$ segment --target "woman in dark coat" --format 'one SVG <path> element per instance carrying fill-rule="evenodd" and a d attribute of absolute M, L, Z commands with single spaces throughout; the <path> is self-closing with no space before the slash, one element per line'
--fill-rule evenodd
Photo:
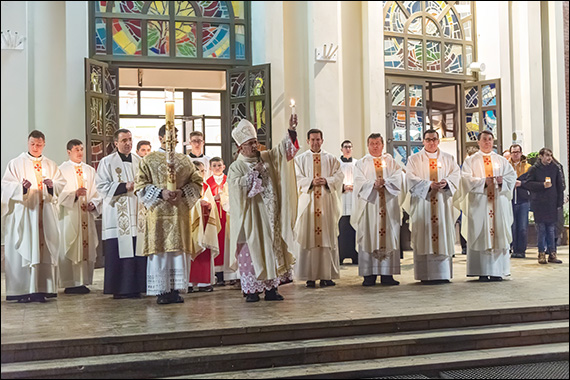
<path fill-rule="evenodd" d="M 564 184 L 557 165 L 553 163 L 552 151 L 547 148 L 542 148 L 539 152 L 539 156 L 537 161 L 528 171 L 527 179 L 523 183 L 523 187 L 531 192 L 531 207 L 534 212 L 534 216 L 538 237 L 539 264 L 547 264 L 546 253 L 549 252 L 548 262 L 553 263 L 562 263 L 556 256 L 555 231 L 557 222 L 558 208 L 561 208 L 563 204 L 563 191 Z"/>

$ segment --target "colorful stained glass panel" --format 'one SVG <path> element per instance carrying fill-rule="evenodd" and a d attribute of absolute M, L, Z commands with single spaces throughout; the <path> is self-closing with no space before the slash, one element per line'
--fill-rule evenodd
<path fill-rule="evenodd" d="M 226 24 L 219 24 L 203 23 L 202 35 L 203 41 L 203 57 L 207 58 L 230 59 L 230 27 Z"/>
<path fill-rule="evenodd" d="M 440 21 L 440 25 L 442 29 L 444 37 L 449 38 L 458 39 L 462 38 L 461 30 L 458 18 L 455 12 L 451 8 L 446 14 Z"/>
<path fill-rule="evenodd" d="M 251 123 L 255 126 L 258 131 L 258 134 L 266 135 L 266 129 L 265 106 L 265 101 L 263 100 L 250 101 L 250 113 Z"/>
<path fill-rule="evenodd" d="M 111 100 L 107 100 L 105 104 L 105 135 L 108 137 L 112 137 L 114 132 L 118 129 L 117 124 L 118 126 L 118 118 L 116 106 L 115 102 Z"/>
<path fill-rule="evenodd" d="M 412 107 L 423 107 L 423 86 L 421 85 L 410 85 L 409 88 L 409 106 Z"/>
<path fill-rule="evenodd" d="M 408 70 L 413 70 L 417 71 L 419 70 L 423 70 L 423 41 L 419 40 L 408 39 Z"/>
<path fill-rule="evenodd" d="M 235 73 L 230 75 L 230 84 L 231 98 L 246 97 L 246 88 L 245 73 Z"/>
<path fill-rule="evenodd" d="M 427 71 L 437 72 L 441 72 L 441 43 L 434 41 L 426 41 L 426 65 Z"/>
<path fill-rule="evenodd" d="M 108 3 L 111 3 L 108 1 L 95 1 L 95 12 L 106 12 L 107 7 Z"/>
<path fill-rule="evenodd" d="M 143 9 L 145 1 L 114 1 L 113 11 L 114 13 L 133 14 L 138 14 L 143 13 Z"/>
<path fill-rule="evenodd" d="M 104 156 L 103 146 L 103 142 L 101 141 L 91 141 L 91 166 L 93 166 L 96 170 L 97 168 L 99 163 Z"/>
<path fill-rule="evenodd" d="M 102 93 L 103 72 L 103 68 L 99 66 L 95 66 L 94 65 L 90 66 L 91 73 L 90 74 L 90 90 L 94 92 L 101 93 Z"/>
<path fill-rule="evenodd" d="M 489 84 L 482 87 L 482 99 L 483 103 L 482 106 L 484 107 L 491 106 L 495 106 L 496 104 L 496 85 L 493 83 Z"/>
<path fill-rule="evenodd" d="M 141 55 L 141 20 L 129 19 L 113 19 L 113 55 Z"/>
<path fill-rule="evenodd" d="M 463 51 L 462 45 L 445 43 L 445 73 L 455 73 L 459 74 L 463 73 L 463 56 L 462 49 Z"/>
<path fill-rule="evenodd" d="M 384 62 L 386 68 L 395 68 L 402 69 L 404 68 L 403 55 L 403 47 L 404 39 L 402 38 L 385 37 L 384 42 Z"/>
<path fill-rule="evenodd" d="M 439 29 L 438 28 L 436 24 L 430 19 L 426 18 L 426 33 L 428 36 L 439 37 L 440 35 Z"/>
<path fill-rule="evenodd" d="M 405 14 L 398 4 L 394 1 L 386 13 L 386 17 L 385 21 L 384 30 L 388 31 L 404 33 L 404 25 L 406 22 L 406 16 Z"/>
<path fill-rule="evenodd" d="M 234 14 L 234 17 L 237 19 L 243 19 L 245 18 L 245 14 L 244 1 L 232 1 L 232 5 Z"/>
<path fill-rule="evenodd" d="M 416 145 L 412 145 L 411 148 L 411 154 L 415 154 L 419 152 L 420 152 L 423 147 L 421 146 Z"/>
<path fill-rule="evenodd" d="M 408 155 L 406 146 L 394 146 L 393 155 L 393 156 L 395 160 L 400 166 L 404 167 L 406 164 Z"/>
<path fill-rule="evenodd" d="M 466 112 L 466 129 L 467 139 L 470 141 L 477 141 L 477 138 L 479 134 L 479 113 L 477 112 L 471 112 L 473 113 L 468 112 L 467 114 Z"/>
<path fill-rule="evenodd" d="M 408 32 L 412 34 L 420 34 L 420 36 L 423 32 L 422 29 L 422 16 L 415 18 L 410 24 L 408 28 Z"/>
<path fill-rule="evenodd" d="M 176 1 L 175 4 L 175 14 L 176 16 L 189 17 L 196 17 L 196 12 L 190 1 Z"/>
<path fill-rule="evenodd" d="M 424 111 L 410 111 L 410 141 L 422 141 L 423 128 L 424 116 Z"/>
<path fill-rule="evenodd" d="M 411 16 L 412 15 L 417 12 L 420 12 L 421 10 L 421 2 L 419 1 L 404 1 L 403 3 L 404 7 L 408 12 Z"/>
<path fill-rule="evenodd" d="M 197 57 L 197 44 L 196 23 L 190 22 L 176 22 L 176 57 Z"/>
<path fill-rule="evenodd" d="M 496 111 L 494 110 L 488 110 L 483 112 L 484 122 L 484 129 L 487 130 L 491 131 L 495 137 L 496 139 L 497 135 L 497 124 Z"/>
<path fill-rule="evenodd" d="M 231 122 L 232 128 L 235 128 L 239 123 L 242 119 L 246 118 L 246 107 L 245 103 L 232 103 L 231 106 L 231 113 L 232 117 Z"/>
<path fill-rule="evenodd" d="M 148 12 L 149 15 L 168 15 L 169 13 L 168 7 L 169 3 L 168 1 L 152 1 L 150 5 Z"/>
<path fill-rule="evenodd" d="M 237 24 L 239 25 L 235 25 L 235 43 L 236 55 L 236 59 L 244 60 L 246 55 L 245 48 L 245 27 L 246 26 L 242 25 Z"/>
<path fill-rule="evenodd" d="M 148 21 L 147 27 L 148 43 L 148 56 L 169 56 L 169 21 Z"/>
<path fill-rule="evenodd" d="M 265 94 L 265 73 L 262 69 L 261 71 L 254 71 L 250 72 L 249 76 L 250 96 L 256 96 Z"/>
<path fill-rule="evenodd" d="M 105 93 L 112 96 L 116 96 L 117 94 L 117 86 L 116 75 L 115 73 L 111 73 L 110 71 L 106 69 L 105 72 Z"/>
<path fill-rule="evenodd" d="M 393 141 L 407 141 L 406 130 L 406 111 L 393 111 Z"/>
<path fill-rule="evenodd" d="M 107 31 L 106 30 L 106 19 L 96 18 L 95 21 L 95 54 L 106 54 Z"/>
<path fill-rule="evenodd" d="M 102 136 L 103 134 L 103 100 L 100 98 L 91 98 L 90 103 L 90 128 L 91 134 Z"/>
<path fill-rule="evenodd" d="M 393 84 L 392 87 L 391 91 L 392 97 L 392 105 L 395 106 L 405 106 L 405 85 L 403 84 Z"/>
<path fill-rule="evenodd" d="M 227 6 L 226 1 L 197 1 L 201 11 L 202 17 L 223 18 L 229 18 L 229 11 Z"/>
<path fill-rule="evenodd" d="M 465 89 L 465 102 L 466 108 L 471 108 L 478 107 L 478 88 L 477 86 Z"/>

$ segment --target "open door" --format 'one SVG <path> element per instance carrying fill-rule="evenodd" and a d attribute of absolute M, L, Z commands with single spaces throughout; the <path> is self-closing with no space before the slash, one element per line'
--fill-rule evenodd
<path fill-rule="evenodd" d="M 182 140 L 183 152 L 185 154 L 189 154 L 191 150 L 190 145 L 190 133 L 194 131 L 205 132 L 206 118 L 204 114 L 200 116 L 186 116 L 182 118 L 182 130 L 183 142 Z"/>
<path fill-rule="evenodd" d="M 101 159 L 114 151 L 113 134 L 119 127 L 118 84 L 118 69 L 110 66 L 106 63 L 86 58 L 85 61 L 85 100 L 86 122 L 86 162 L 96 168 Z"/>
<path fill-rule="evenodd" d="M 270 76 L 270 64 L 234 68 L 227 71 L 226 81 L 227 89 L 227 99 L 226 103 L 228 108 L 229 122 L 228 120 L 229 127 L 225 132 L 223 138 L 232 143 L 225 145 L 224 157 L 230 157 L 232 162 L 237 154 L 237 147 L 231 136 L 231 130 L 244 118 L 250 121 L 256 127 L 258 135 L 258 141 L 267 148 L 270 149 L 272 144 L 271 139 L 271 99 Z M 229 166 L 228 162 L 225 166 Z"/>
<path fill-rule="evenodd" d="M 422 141 L 426 123 L 426 81 L 420 78 L 416 78 L 389 76 L 386 79 L 386 131 L 385 151 L 393 156 L 397 163 L 404 167 L 409 156 L 420 151 L 423 147 Z"/>
<path fill-rule="evenodd" d="M 501 154 L 502 150 L 501 100 L 500 97 L 501 90 L 500 85 L 500 79 L 495 79 L 476 82 L 471 82 L 464 84 L 462 102 L 464 112 L 462 126 L 462 133 L 465 149 L 462 153 L 463 160 L 469 154 L 472 149 L 478 148 L 477 143 L 477 139 L 480 132 L 484 130 L 489 130 L 494 134 L 497 153 Z"/>

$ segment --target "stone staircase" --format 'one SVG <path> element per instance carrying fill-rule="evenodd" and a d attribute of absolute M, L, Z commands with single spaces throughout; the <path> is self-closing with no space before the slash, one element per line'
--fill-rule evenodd
<path fill-rule="evenodd" d="M 567 360 L 569 352 L 569 305 L 441 313 L 382 318 L 344 320 L 340 321 L 291 324 L 118 337 L 102 337 L 93 339 L 48 341 L 17 344 L 1 344 L 1 379 L 24 378 L 293 378 L 358 378 L 416 373 L 422 371 L 465 368 L 474 366 L 527 363 L 549 360 Z"/>

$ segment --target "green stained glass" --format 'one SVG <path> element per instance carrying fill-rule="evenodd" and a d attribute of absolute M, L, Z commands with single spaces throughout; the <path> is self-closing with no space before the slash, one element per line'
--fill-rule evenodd
<path fill-rule="evenodd" d="M 132 14 L 133 13 L 143 13 L 143 10 L 145 1 L 115 1 L 113 7 L 113 12 L 116 13 Z"/>
<path fill-rule="evenodd" d="M 197 48 L 196 23 L 190 22 L 176 22 L 176 57 L 197 57 Z"/>
<path fill-rule="evenodd" d="M 423 70 L 423 41 L 419 40 L 408 39 L 408 70 Z"/>
<path fill-rule="evenodd" d="M 255 101 L 250 101 L 250 113 L 251 123 L 256 127 L 258 135 L 261 134 L 265 134 L 266 132 L 265 106 L 265 100 L 257 100 Z"/>
<path fill-rule="evenodd" d="M 148 40 L 148 56 L 169 56 L 169 21 L 149 21 L 147 26 Z"/>
<path fill-rule="evenodd" d="M 426 65 L 427 71 L 437 72 L 441 72 L 441 43 L 436 41 L 426 41 Z"/>
<path fill-rule="evenodd" d="M 227 6 L 226 1 L 197 1 L 201 11 L 202 17 L 223 18 L 229 18 L 229 11 Z"/>

